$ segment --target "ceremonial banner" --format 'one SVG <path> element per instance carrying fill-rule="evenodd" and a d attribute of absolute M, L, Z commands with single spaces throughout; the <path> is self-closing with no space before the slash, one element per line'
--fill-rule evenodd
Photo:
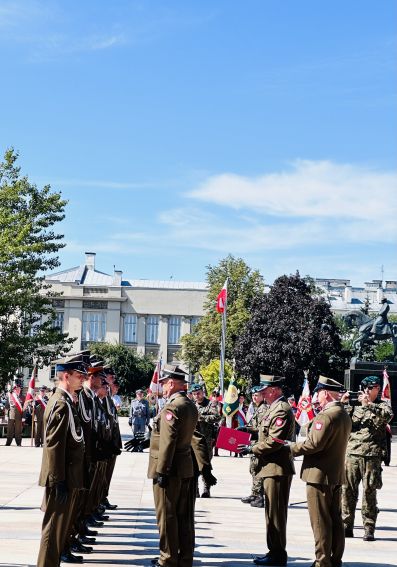
<path fill-rule="evenodd" d="M 391 392 L 389 376 L 387 372 L 387 371 L 386 367 L 383 372 L 383 382 L 381 399 L 391 405 Z"/>
<path fill-rule="evenodd" d="M 33 400 L 35 396 L 35 381 L 37 374 L 37 368 L 38 367 L 34 366 L 32 372 L 28 387 L 28 390 L 26 395 L 25 402 L 31 400 Z"/>
<path fill-rule="evenodd" d="M 156 364 L 151 382 L 148 391 L 149 394 L 153 394 L 157 396 L 162 393 L 162 387 L 160 383 L 158 382 L 160 374 L 161 368 L 161 358 Z"/>
<path fill-rule="evenodd" d="M 295 418 L 299 425 L 302 426 L 312 420 L 315 416 L 311 401 L 309 385 L 307 377 L 304 382 L 302 393 L 298 402 L 297 412 L 296 413 Z"/>
<path fill-rule="evenodd" d="M 249 445 L 252 434 L 221 426 L 219 430 L 218 437 L 216 443 L 216 447 L 219 448 L 238 453 L 237 446 L 240 444 Z"/>
<path fill-rule="evenodd" d="M 231 417 L 237 412 L 239 407 L 238 392 L 234 382 L 234 378 L 232 378 L 230 382 L 229 386 L 224 398 L 223 409 L 223 415 L 227 417 Z"/>

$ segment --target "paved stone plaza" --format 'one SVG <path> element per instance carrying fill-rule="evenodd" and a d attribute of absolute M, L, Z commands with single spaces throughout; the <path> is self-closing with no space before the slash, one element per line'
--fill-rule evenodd
<path fill-rule="evenodd" d="M 263 509 L 255 509 L 240 502 L 240 497 L 249 494 L 248 458 L 232 458 L 225 453 L 213 461 L 215 474 L 218 478 L 218 484 L 213 490 L 213 499 L 197 500 L 196 515 L 196 548 L 194 565 L 233 567 L 252 564 L 252 556 L 266 552 Z M 110 519 L 100 531 L 94 553 L 85 556 L 85 564 L 100 567 L 123 565 L 140 566 L 150 565 L 149 559 L 157 555 L 158 539 L 153 504 L 151 482 L 146 477 L 148 452 L 141 454 L 124 453 L 118 458 L 109 499 L 120 507 L 110 514 Z M 0 505 L 0 565 L 10 567 L 31 567 L 35 565 L 39 543 L 42 515 L 40 508 L 43 489 L 37 486 L 42 450 L 29 447 L 29 440 L 23 439 L 24 447 L 4 447 L 5 439 L 0 439 L 0 468 L 1 482 Z M 384 487 L 379 493 L 379 516 L 375 542 L 362 542 L 363 533 L 360 514 L 356 517 L 355 538 L 347 541 L 344 564 L 353 567 L 376 565 L 384 567 L 397 566 L 397 508 L 395 492 L 397 476 L 397 444 L 393 445 L 392 466 L 384 468 Z M 297 474 L 293 481 L 290 502 L 288 533 L 289 565 L 309 567 L 313 560 L 313 540 L 305 500 L 305 485 Z M 126 417 L 122 421 L 123 430 L 127 433 Z M 295 464 L 299 472 L 301 459 Z"/>

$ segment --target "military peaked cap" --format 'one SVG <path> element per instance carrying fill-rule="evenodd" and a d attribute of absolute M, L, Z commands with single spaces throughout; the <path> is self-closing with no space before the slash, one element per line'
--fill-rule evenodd
<path fill-rule="evenodd" d="M 281 387 L 285 381 L 285 378 L 281 376 L 260 374 L 260 385 L 262 390 L 266 389 L 265 388 L 274 386 L 275 387 Z"/>
<path fill-rule="evenodd" d="M 94 355 L 93 354 L 90 358 L 89 364 L 87 370 L 89 374 L 96 374 L 104 371 L 104 361 L 99 359 Z"/>
<path fill-rule="evenodd" d="M 111 364 L 110 363 L 106 363 L 104 366 L 104 371 L 105 371 L 107 375 L 115 375 L 116 373 Z"/>
<path fill-rule="evenodd" d="M 165 365 L 159 378 L 159 382 L 171 378 L 179 380 L 186 381 L 187 374 L 180 366 L 176 365 Z"/>
<path fill-rule="evenodd" d="M 345 390 L 344 386 L 339 382 L 331 378 L 326 377 L 320 375 L 318 382 L 314 390 L 314 392 L 318 392 L 320 390 L 324 390 L 341 392 Z"/>
<path fill-rule="evenodd" d="M 372 375 L 366 377 L 362 380 L 361 384 L 363 387 L 381 385 L 381 378 L 377 376 Z"/>
<path fill-rule="evenodd" d="M 76 371 L 86 375 L 87 371 L 87 367 L 84 361 L 83 356 L 80 352 L 79 354 L 69 355 L 63 358 L 56 361 L 56 372 L 69 371 Z"/>

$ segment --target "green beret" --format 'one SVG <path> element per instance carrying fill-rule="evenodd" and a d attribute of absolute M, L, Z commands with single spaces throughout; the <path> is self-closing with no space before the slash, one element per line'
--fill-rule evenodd
<path fill-rule="evenodd" d="M 366 377 L 362 380 L 361 384 L 363 387 L 381 385 L 381 378 L 377 376 L 372 375 Z"/>
<path fill-rule="evenodd" d="M 202 385 L 198 383 L 195 383 L 190 386 L 189 391 L 190 393 L 199 391 L 203 391 L 203 385 Z"/>

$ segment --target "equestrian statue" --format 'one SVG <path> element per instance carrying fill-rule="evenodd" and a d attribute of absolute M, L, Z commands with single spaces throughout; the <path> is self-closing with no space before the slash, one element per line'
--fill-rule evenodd
<path fill-rule="evenodd" d="M 393 344 L 394 350 L 393 358 L 397 360 L 397 323 L 390 323 L 387 315 L 390 309 L 387 299 L 383 298 L 381 302 L 382 305 L 376 318 L 371 318 L 362 311 L 358 310 L 353 310 L 342 316 L 349 328 L 357 328 L 359 333 L 357 338 L 355 338 L 352 345 L 357 357 L 360 357 L 364 345 L 372 345 L 376 342 L 391 339 Z"/>

